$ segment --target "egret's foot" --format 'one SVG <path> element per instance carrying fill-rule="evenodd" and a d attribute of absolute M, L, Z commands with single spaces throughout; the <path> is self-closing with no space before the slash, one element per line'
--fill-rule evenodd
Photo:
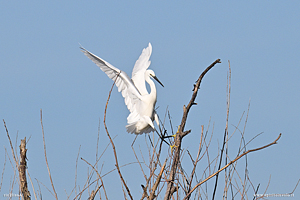
<path fill-rule="evenodd" d="M 169 136 L 175 138 L 176 138 L 176 134 L 179 133 L 180 126 L 179 124 L 177 132 L 173 135 Z"/>
<path fill-rule="evenodd" d="M 179 133 L 180 125 L 179 126 L 177 131 L 174 135 L 166 136 L 164 137 L 167 138 L 171 137 L 176 138 L 176 134 Z"/>
<path fill-rule="evenodd" d="M 173 148 L 177 148 L 178 146 L 175 145 L 175 143 L 172 145 L 170 145 L 171 149 L 171 153 L 173 150 Z"/>
<path fill-rule="evenodd" d="M 179 124 L 177 132 L 173 135 L 171 135 L 175 138 L 177 133 L 179 133 L 180 126 Z"/>

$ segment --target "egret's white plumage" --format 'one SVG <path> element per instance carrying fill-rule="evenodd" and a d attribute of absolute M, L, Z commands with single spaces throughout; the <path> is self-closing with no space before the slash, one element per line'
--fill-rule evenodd
<path fill-rule="evenodd" d="M 93 54 L 85 49 L 81 47 L 83 53 L 89 58 L 116 83 L 116 85 L 124 98 L 125 102 L 130 113 L 127 119 L 128 125 L 126 126 L 127 132 L 132 133 L 139 134 L 148 133 L 155 130 L 153 123 L 154 119 L 159 127 L 158 117 L 154 109 L 156 102 L 157 97 L 155 84 L 150 78 L 150 77 L 155 79 L 163 86 L 161 82 L 157 79 L 153 70 L 147 70 L 150 65 L 151 61 L 149 60 L 152 52 L 152 47 L 150 43 L 147 48 L 143 49 L 142 53 L 139 58 L 136 62 L 133 69 L 132 74 L 131 80 L 128 75 L 123 71 L 116 68 L 104 60 Z M 146 88 L 145 81 L 149 84 L 151 91 L 149 94 Z"/>

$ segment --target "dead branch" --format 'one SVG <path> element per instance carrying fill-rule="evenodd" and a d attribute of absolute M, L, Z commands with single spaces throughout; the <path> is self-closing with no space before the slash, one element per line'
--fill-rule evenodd
<path fill-rule="evenodd" d="M 189 182 L 187 191 L 189 192 L 191 188 L 191 186 L 193 179 L 196 169 L 197 163 L 198 163 L 200 159 L 199 158 L 202 147 L 202 140 L 204 131 L 204 127 L 202 124 L 201 129 L 201 133 L 199 145 L 197 156 L 195 161 L 192 160 L 193 164 L 193 169 L 191 173 Z M 190 198 L 189 196 L 188 199 Z"/>
<path fill-rule="evenodd" d="M 255 193 L 253 199 L 254 200 L 255 200 L 255 199 L 257 195 L 257 193 L 260 185 L 259 183 L 255 191 Z"/>
<path fill-rule="evenodd" d="M 88 200 L 94 200 L 95 197 L 97 193 L 101 187 L 103 185 L 97 186 L 99 187 L 95 190 L 92 190 L 90 197 L 89 196 Z"/>
<path fill-rule="evenodd" d="M 228 128 L 230 105 L 231 86 L 231 72 L 230 61 L 228 61 L 228 66 L 227 81 L 227 107 L 226 120 L 225 133 L 224 142 L 226 143 L 225 150 L 226 155 L 225 160 L 225 164 L 227 164 L 228 146 Z M 228 190 L 227 185 L 228 185 L 228 179 L 230 179 L 230 169 L 227 178 L 227 174 L 225 171 L 225 178 L 224 195 L 226 199 Z M 215 197 L 217 187 L 218 177 L 217 175 L 216 178 L 215 186 L 212 199 L 216 198 Z M 220 159 L 219 167 L 218 170 L 219 170 L 221 165 L 222 159 Z M 224 145 L 223 148 L 221 151 L 221 158 L 224 150 Z M 232 190 L 232 185 L 230 184 L 229 184 L 231 187 Z"/>
<path fill-rule="evenodd" d="M 142 200 L 146 197 L 148 197 L 147 189 L 142 183 L 141 186 L 143 190 L 143 194 L 141 200 Z"/>
<path fill-rule="evenodd" d="M 21 143 L 19 147 L 20 147 L 20 157 L 19 172 L 20 186 L 21 190 L 24 200 L 28 200 L 32 199 L 29 197 L 31 196 L 29 191 L 28 188 L 26 174 L 27 163 L 26 158 L 27 160 L 26 153 L 27 152 L 26 145 L 26 137 L 22 140 L 21 138 Z"/>
<path fill-rule="evenodd" d="M 196 105 L 195 100 L 197 96 L 198 90 L 200 89 L 200 85 L 203 78 L 208 71 L 218 63 L 221 63 L 220 59 L 218 59 L 215 61 L 209 66 L 205 69 L 199 77 L 194 87 L 193 94 L 189 103 L 186 108 L 184 105 L 184 111 L 180 127 L 179 133 L 182 133 L 185 127 L 186 122 L 189 111 L 192 106 L 192 105 Z"/>
<path fill-rule="evenodd" d="M 19 165 L 17 157 L 16 158 L 17 153 L 15 153 L 15 151 L 13 147 L 12 142 L 7 128 L 4 118 L 3 121 L 4 125 L 7 135 L 7 136 L 9 140 L 12 153 L 15 164 L 15 169 L 8 155 L 8 152 L 7 155 L 8 157 L 13 169 L 14 169 L 14 175 L 13 182 L 11 186 L 11 191 L 9 192 L 12 192 L 13 191 L 14 181 L 17 176 L 16 171 L 18 170 L 19 172 Z M 19 185 L 20 187 L 20 183 L 19 181 Z M 17 180 L 20 181 L 20 179 Z M 6 151 L 6 148 L 5 149 Z"/>
<path fill-rule="evenodd" d="M 297 187 L 300 181 L 300 179 L 299 179 L 292 192 L 288 193 L 289 194 L 293 194 Z"/>
<path fill-rule="evenodd" d="M 93 200 L 97 193 L 99 189 L 103 186 L 104 186 L 102 178 L 97 169 L 87 161 L 83 158 L 80 159 L 84 161 L 87 163 L 87 164 L 91 166 L 93 170 L 97 173 L 98 177 L 97 181 L 99 179 L 100 179 L 102 183 L 96 190 L 93 190 L 89 198 L 89 200 Z M 108 199 L 106 195 L 106 192 L 104 188 L 104 190 L 106 198 L 107 199 Z"/>
<path fill-rule="evenodd" d="M 218 63 L 221 63 L 220 59 L 218 59 L 215 61 L 209 66 L 205 69 L 199 77 L 195 85 L 194 86 L 193 93 L 190 101 L 187 107 L 183 106 L 183 115 L 181 123 L 175 138 L 175 147 L 173 163 L 172 164 L 170 174 L 164 199 L 169 200 L 171 197 L 171 192 L 173 189 L 174 182 L 175 176 L 179 162 L 181 145 L 182 138 L 188 134 L 183 132 L 185 131 L 184 130 L 188 114 L 191 107 L 196 104 L 195 101 L 202 80 L 206 73 Z"/>
<path fill-rule="evenodd" d="M 51 190 L 44 184 L 42 182 L 35 178 L 35 179 L 37 182 L 39 186 L 40 187 L 39 183 L 40 184 L 46 188 L 51 195 L 55 196 Z M 41 191 L 41 190 L 40 189 L 40 191 Z"/>
<path fill-rule="evenodd" d="M 151 189 L 151 193 L 149 197 L 149 200 L 153 200 L 156 196 L 155 197 L 155 192 L 161 180 L 162 175 L 166 165 L 167 159 L 166 159 L 163 165 L 157 178 L 156 179 L 156 180 L 152 188 Z"/>
<path fill-rule="evenodd" d="M 5 157 L 3 169 L 1 177 L 0 190 L 1 191 L 3 180 L 4 173 L 6 164 L 6 155 L 5 153 Z"/>
<path fill-rule="evenodd" d="M 115 159 L 115 163 L 116 163 L 115 165 L 117 169 L 119 176 L 122 182 L 125 187 L 127 192 L 130 197 L 131 200 L 133 200 L 133 198 L 127 185 L 125 182 L 125 181 L 121 173 L 118 162 L 116 150 L 114 143 L 108 131 L 106 124 L 106 115 L 108 103 L 111 95 L 112 90 L 115 84 L 115 82 L 114 82 L 110 91 L 108 97 L 105 108 L 104 117 L 104 124 L 107 135 L 109 138 L 112 145 L 113 150 Z M 118 76 L 117 76 L 115 80 L 117 80 Z"/>
<path fill-rule="evenodd" d="M 202 181 L 195 186 L 194 187 L 184 199 L 186 199 L 188 195 L 189 195 L 198 187 L 210 179 L 218 174 L 232 164 L 241 158 L 249 153 L 256 151 L 258 151 L 262 149 L 266 148 L 272 145 L 277 144 L 277 142 L 280 138 L 281 136 L 281 132 L 278 137 L 273 142 L 261 147 L 254 149 L 249 150 L 240 155 L 219 170 Z"/>
<path fill-rule="evenodd" d="M 221 150 L 219 162 L 218 169 L 219 172 L 221 166 L 223 155 L 224 150 L 225 146 L 225 144 L 227 144 L 226 140 L 226 136 L 228 136 L 228 131 L 229 130 L 225 129 L 223 141 L 223 145 Z M 218 182 L 218 178 L 219 174 L 216 174 L 216 178 L 213 192 L 213 195 L 212 199 L 214 199 L 217 187 Z"/>
<path fill-rule="evenodd" d="M 101 184 L 95 192 L 93 189 L 91 196 L 90 194 L 90 199 L 92 199 L 95 197 L 91 198 L 93 194 L 95 196 L 98 191 L 102 186 L 103 188 L 103 190 L 105 194 L 106 199 L 108 199 L 104 185 L 103 180 L 97 169 L 87 161 L 83 158 L 80 159 L 84 161 L 87 163 L 87 164 L 91 166 L 93 170 L 97 173 L 98 177 L 97 181 L 98 180 L 100 179 L 101 183 Z M 96 167 L 97 162 L 95 165 Z"/>
<path fill-rule="evenodd" d="M 131 147 L 132 149 L 136 159 L 140 167 L 144 177 L 147 182 L 147 178 L 142 166 L 140 161 L 139 160 L 133 147 L 132 145 Z"/>
<path fill-rule="evenodd" d="M 78 160 L 81 146 L 80 144 L 79 148 L 76 160 L 75 173 L 75 187 L 74 185 L 75 193 L 75 197 L 77 194 L 77 172 Z"/>
<path fill-rule="evenodd" d="M 29 170 L 25 170 L 27 171 L 27 174 L 29 178 L 33 191 L 35 199 L 37 200 L 37 196 L 36 193 L 32 180 L 28 171 Z"/>
<path fill-rule="evenodd" d="M 56 192 L 54 186 L 51 175 L 50 170 L 47 159 L 46 150 L 45 139 L 44 135 L 44 131 L 42 119 L 42 109 L 40 109 L 40 119 L 42 131 L 43 138 L 44 150 L 45 159 L 46 163 L 49 176 L 52 187 L 56 200 L 58 200 L 58 197 Z"/>
<path fill-rule="evenodd" d="M 3 120 L 4 126 L 6 130 L 7 136 L 9 140 L 12 153 L 15 163 L 17 169 L 18 167 L 18 163 L 16 158 L 16 154 L 15 154 L 11 139 L 10 138 L 8 130 L 4 119 Z"/>

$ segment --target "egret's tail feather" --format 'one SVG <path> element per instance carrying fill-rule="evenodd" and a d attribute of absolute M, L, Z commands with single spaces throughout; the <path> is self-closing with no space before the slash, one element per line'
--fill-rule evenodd
<path fill-rule="evenodd" d="M 141 130 L 138 128 L 138 124 L 137 123 L 139 122 L 133 122 L 135 123 L 131 123 L 127 125 L 126 124 L 126 129 L 128 133 L 130 133 L 138 135 L 145 133 L 149 133 L 153 131 L 155 131 L 155 129 L 154 129 L 150 126 L 148 126 Z"/>
<path fill-rule="evenodd" d="M 132 123 L 127 125 L 126 124 L 126 129 L 128 133 L 135 133 L 136 135 L 136 123 Z"/>

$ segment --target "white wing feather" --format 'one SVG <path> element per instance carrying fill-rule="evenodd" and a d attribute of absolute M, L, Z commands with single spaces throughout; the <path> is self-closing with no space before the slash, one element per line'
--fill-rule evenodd
<path fill-rule="evenodd" d="M 144 49 L 143 49 L 142 53 L 139 58 L 136 62 L 133 69 L 132 74 L 132 80 L 134 83 L 134 84 L 142 96 L 143 95 L 148 94 L 145 83 L 145 73 L 151 63 L 150 59 L 149 61 L 152 51 L 152 47 L 150 43 L 149 43 L 148 47 Z"/>
<path fill-rule="evenodd" d="M 121 92 L 123 97 L 124 97 L 125 103 L 130 112 L 134 112 L 136 109 L 137 101 L 140 101 L 141 97 L 141 94 L 140 94 L 138 89 L 137 89 L 132 81 L 126 73 L 113 66 L 104 60 L 93 54 L 82 47 L 81 48 L 83 53 L 95 63 L 102 71 L 106 73 L 109 78 L 113 80 L 118 88 L 118 91 Z"/>

